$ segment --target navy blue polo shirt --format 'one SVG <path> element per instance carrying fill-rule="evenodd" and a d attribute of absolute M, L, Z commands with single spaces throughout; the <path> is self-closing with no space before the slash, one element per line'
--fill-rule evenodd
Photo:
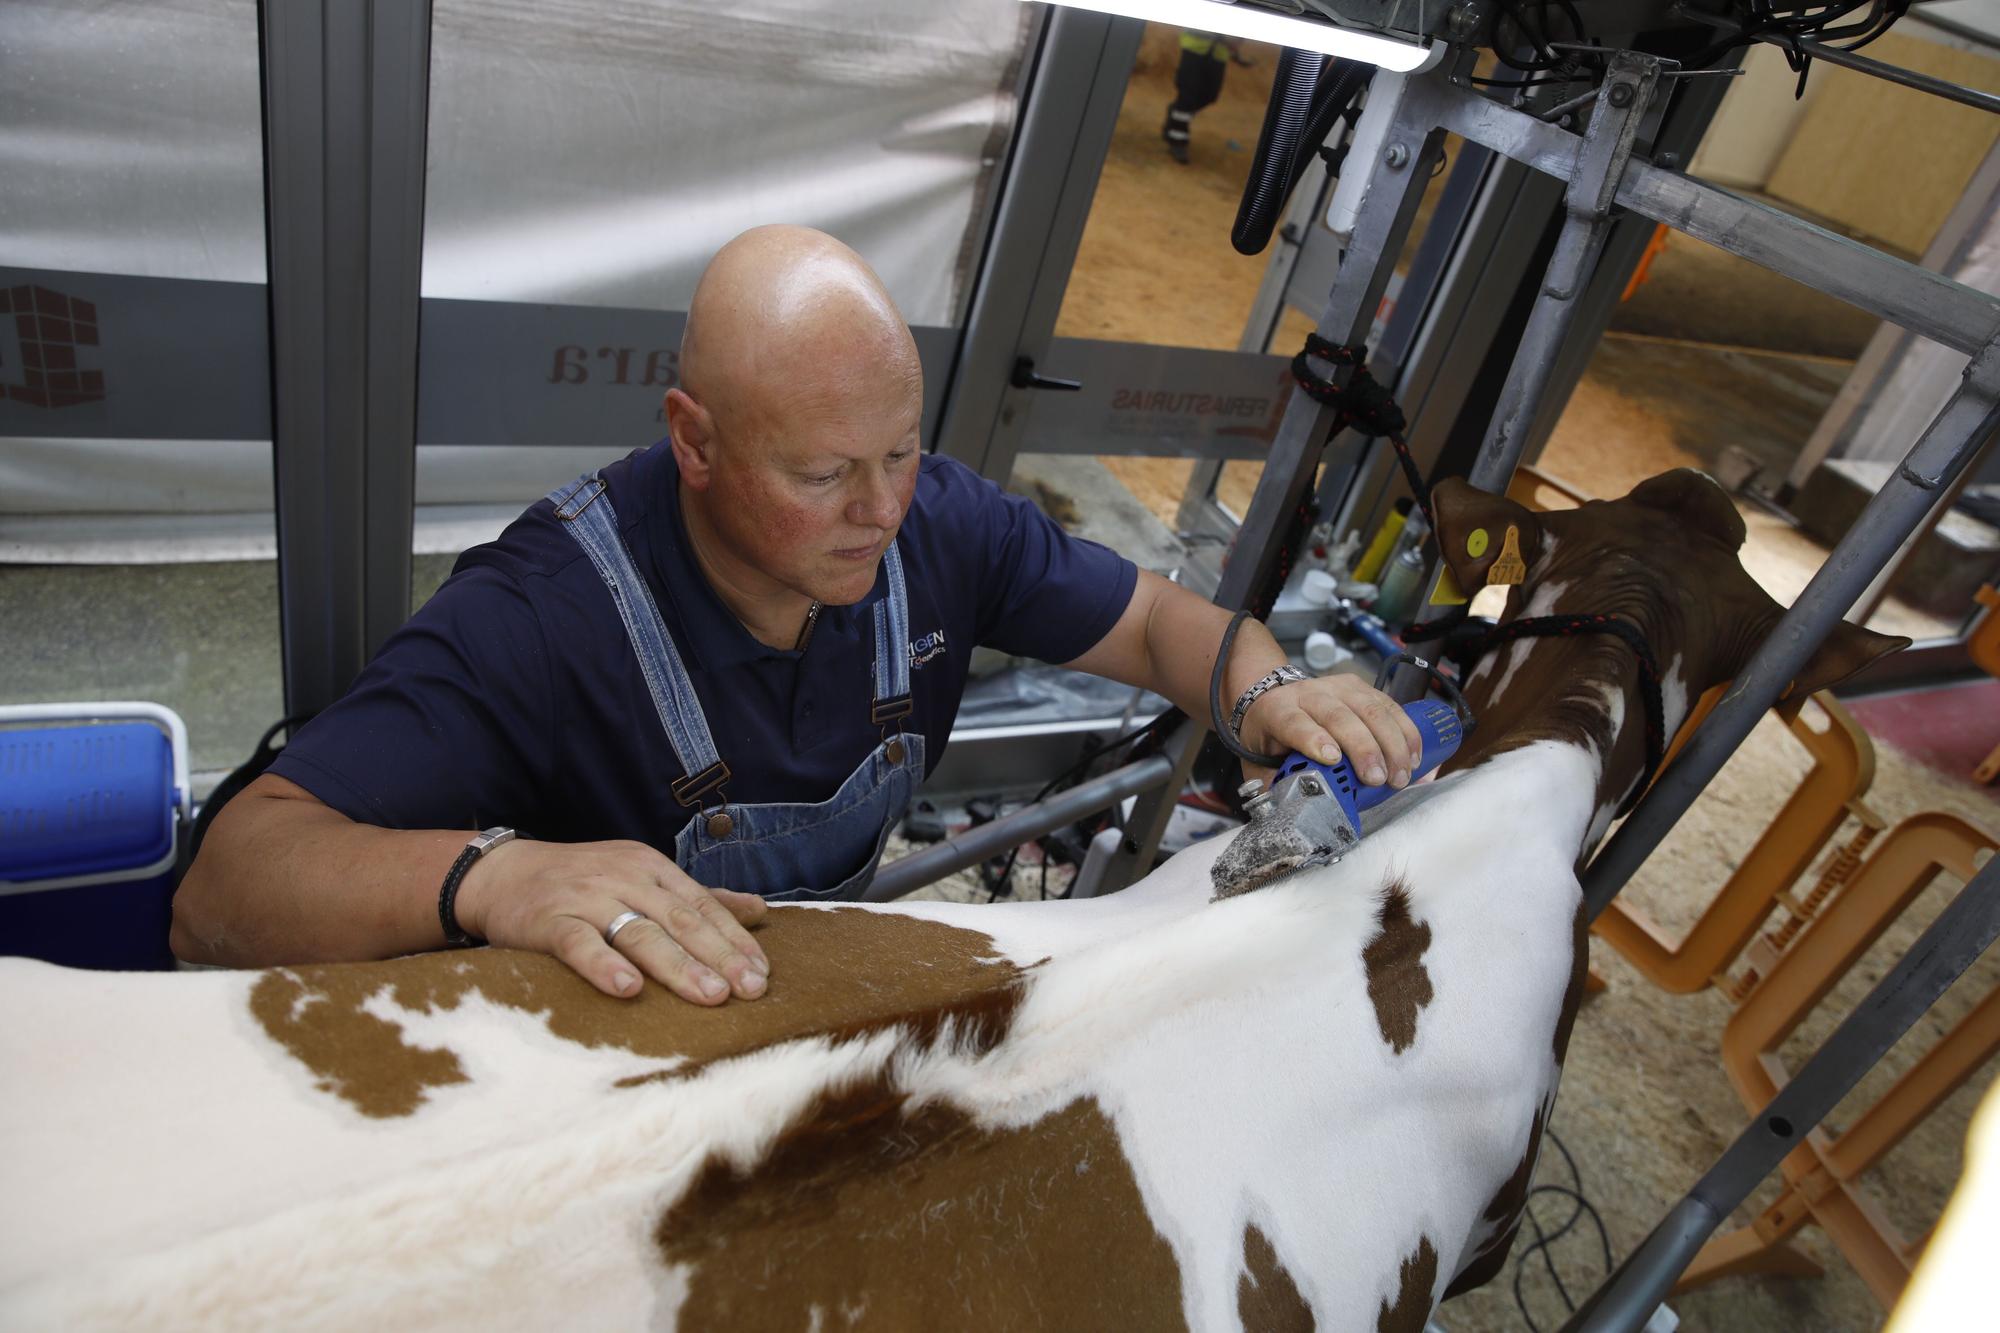
<path fill-rule="evenodd" d="M 550 841 L 641 840 L 667 852 L 691 814 L 669 791 L 682 774 L 608 591 L 588 557 L 542 500 L 491 542 L 464 552 L 446 583 L 384 646 L 345 696 L 300 731 L 270 768 L 354 820 L 382 827 L 468 829 L 508 824 Z M 881 738 L 870 718 L 874 604 L 886 595 L 886 573 L 861 604 L 825 608 L 803 654 L 760 644 L 725 607 L 700 574 L 680 516 L 677 466 L 665 441 L 603 469 L 624 539 L 678 647 L 720 754 L 733 772 L 726 794 L 735 803 L 827 800 Z M 1131 599 L 1136 568 L 1106 547 L 1069 536 L 1037 508 L 948 459 L 926 455 L 899 538 L 910 610 L 913 716 L 903 726 L 924 732 L 929 767 L 943 754 L 977 643 L 1055 663 L 1079 657 L 1107 633 Z"/>

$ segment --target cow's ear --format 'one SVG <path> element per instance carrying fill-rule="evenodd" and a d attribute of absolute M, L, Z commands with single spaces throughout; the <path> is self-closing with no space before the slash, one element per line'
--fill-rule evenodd
<path fill-rule="evenodd" d="M 1534 513 L 1511 499 L 1481 491 L 1455 477 L 1440 481 L 1432 492 L 1432 505 L 1437 524 L 1439 548 L 1460 588 L 1470 595 L 1487 585 L 1490 575 L 1499 581 L 1516 584 L 1541 553 L 1544 541 L 1543 527 Z"/>
<path fill-rule="evenodd" d="M 1782 696 L 1780 702 L 1799 699 L 1842 682 L 1880 658 L 1909 646 L 1913 642 L 1909 637 L 1880 634 L 1844 621 L 1837 623 Z"/>
<path fill-rule="evenodd" d="M 1745 522 L 1728 495 L 1719 484 L 1702 472 L 1689 468 L 1677 468 L 1641 482 L 1630 491 L 1627 498 L 1649 508 L 1672 515 L 1677 521 L 1713 537 L 1732 551 L 1740 549 L 1748 533 Z"/>

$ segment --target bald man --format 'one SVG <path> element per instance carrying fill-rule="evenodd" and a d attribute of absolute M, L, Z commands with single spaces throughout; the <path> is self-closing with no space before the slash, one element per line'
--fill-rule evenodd
<path fill-rule="evenodd" d="M 665 395 L 668 439 L 554 491 L 489 544 L 466 551 L 445 584 L 383 648 L 343 698 L 300 731 L 270 769 L 219 812 L 174 902 L 173 949 L 183 959 L 240 966 L 371 959 L 481 941 L 553 954 L 609 995 L 634 996 L 651 980 L 698 1004 L 760 997 L 771 970 L 751 931 L 768 900 L 840 900 L 865 889 L 888 831 L 942 751 L 966 681 L 971 647 L 982 643 L 1157 690 L 1195 717 L 1207 717 L 1208 678 L 1228 613 L 1094 544 L 1072 538 L 1027 502 L 920 448 L 921 370 L 910 332 L 874 273 L 839 241 L 800 227 L 760 227 L 717 253 L 694 293 L 682 347 L 682 384 Z M 1352 677 L 1293 681 L 1271 636 L 1252 621 L 1237 638 L 1225 678 L 1252 749 L 1351 756 L 1364 781 L 1406 783 L 1418 738 L 1400 708 Z"/>

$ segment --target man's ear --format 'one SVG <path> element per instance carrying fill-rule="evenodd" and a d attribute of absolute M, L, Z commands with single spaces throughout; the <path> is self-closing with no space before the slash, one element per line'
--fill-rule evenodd
<path fill-rule="evenodd" d="M 677 387 L 666 391 L 664 406 L 674 456 L 683 483 L 698 491 L 706 490 L 712 477 L 715 432 L 712 414 L 700 403 L 682 389 Z"/>
<path fill-rule="evenodd" d="M 1531 567 L 1542 551 L 1545 540 L 1542 525 L 1534 513 L 1511 499 L 1475 489 L 1459 478 L 1448 478 L 1436 484 L 1430 501 L 1437 521 L 1439 549 L 1460 588 L 1469 595 L 1486 586 L 1492 566 L 1506 553 L 1518 556 L 1522 565 Z"/>
<path fill-rule="evenodd" d="M 1782 696 L 1780 702 L 1798 699 L 1840 683 L 1880 658 L 1909 646 L 1912 641 L 1909 637 L 1879 634 L 1845 621 L 1837 623 Z"/>

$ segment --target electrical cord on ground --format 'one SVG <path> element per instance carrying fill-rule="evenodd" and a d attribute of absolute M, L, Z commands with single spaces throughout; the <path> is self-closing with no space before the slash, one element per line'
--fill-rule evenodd
<path fill-rule="evenodd" d="M 1532 1333 L 1542 1333 L 1542 1326 L 1530 1311 L 1523 1285 L 1534 1255 L 1540 1255 L 1567 1313 L 1574 1313 L 1577 1306 L 1557 1265 L 1552 1247 L 1586 1216 L 1597 1230 L 1602 1256 L 1603 1275 L 1608 1276 L 1613 1268 L 1613 1257 L 1607 1229 L 1601 1215 L 1584 1194 L 1579 1170 L 1573 1156 L 1551 1128 L 1545 1133 L 1546 1141 L 1553 1143 L 1566 1164 L 1572 1186 L 1538 1185 L 1530 1189 L 1523 1203 L 1522 1218 L 1533 1230 L 1537 1239 L 1517 1255 L 1513 1291 L 1521 1315 Z M 1574 1206 L 1566 1220 L 1551 1232 L 1545 1231 L 1534 1211 L 1534 1200 L 1541 1195 L 1553 1195 L 1570 1200 Z"/>

